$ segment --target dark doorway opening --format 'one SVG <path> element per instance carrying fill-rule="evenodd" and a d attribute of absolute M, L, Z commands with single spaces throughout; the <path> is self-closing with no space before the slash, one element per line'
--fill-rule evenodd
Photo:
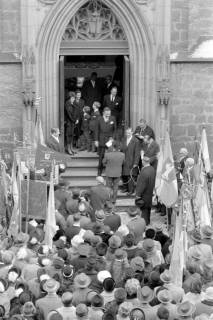
<path fill-rule="evenodd" d="M 65 105 L 70 96 L 71 92 L 76 92 L 76 90 L 80 90 L 82 94 L 82 98 L 86 100 L 84 94 L 84 83 L 89 80 L 92 73 L 97 72 L 97 82 L 99 86 L 99 101 L 103 107 L 104 96 L 110 93 L 111 88 L 107 88 L 106 81 L 107 76 L 111 76 L 112 80 L 112 86 L 116 86 L 118 89 L 118 94 L 122 99 L 122 107 L 119 124 L 122 128 L 120 130 L 129 125 L 130 121 L 130 112 L 129 101 L 130 89 L 129 82 L 130 68 L 128 56 L 120 55 L 101 55 L 97 56 L 93 55 L 83 55 L 79 56 L 60 56 L 60 128 L 62 136 L 62 140 L 63 146 L 65 141 L 65 128 L 66 118 Z"/>

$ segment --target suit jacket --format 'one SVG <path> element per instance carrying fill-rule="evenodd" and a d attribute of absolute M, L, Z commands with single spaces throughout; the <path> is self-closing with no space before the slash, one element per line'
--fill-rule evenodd
<path fill-rule="evenodd" d="M 106 141 L 107 143 L 110 137 L 114 138 L 116 134 L 116 121 L 115 117 L 111 116 L 108 122 L 105 122 L 103 117 L 100 117 L 97 121 L 97 125 L 95 131 L 95 140 L 98 141 L 99 141 L 99 146 L 101 147 L 105 147 Z"/>
<path fill-rule="evenodd" d="M 155 140 L 155 134 L 152 128 L 147 125 L 143 131 L 140 126 L 137 126 L 134 133 L 135 134 L 137 133 L 143 136 L 148 135 Z"/>
<path fill-rule="evenodd" d="M 110 108 L 111 112 L 112 115 L 116 117 L 118 117 L 122 109 L 122 98 L 118 96 L 115 96 L 115 97 L 114 101 L 111 101 L 111 96 L 110 94 L 105 96 L 104 95 L 103 108 L 107 107 Z"/>
<path fill-rule="evenodd" d="M 160 149 L 159 146 L 156 141 L 152 141 L 152 142 L 145 150 L 144 156 L 149 157 L 150 159 L 150 164 L 155 168 L 153 169 L 157 170 L 158 158 L 158 156 L 157 158 L 159 151 L 160 153 Z"/>
<path fill-rule="evenodd" d="M 56 139 L 51 135 L 48 140 L 47 139 L 46 145 L 53 150 L 59 152 L 61 152 L 61 148 L 60 143 L 58 143 Z"/>
<path fill-rule="evenodd" d="M 106 96 L 104 95 L 109 95 L 111 92 L 111 90 L 114 85 L 113 83 L 110 83 L 109 86 L 105 83 L 103 89 L 103 95 Z"/>
<path fill-rule="evenodd" d="M 103 160 L 103 164 L 107 167 L 105 169 L 106 177 L 120 177 L 122 172 L 122 168 L 124 161 L 125 157 L 124 153 L 123 153 L 119 151 L 113 151 L 111 152 L 106 152 Z"/>
<path fill-rule="evenodd" d="M 81 99 L 77 102 L 75 99 L 74 104 L 78 109 L 81 116 L 82 112 L 83 114 L 83 109 L 85 105 L 85 101 L 82 99 Z"/>
<path fill-rule="evenodd" d="M 94 132 L 95 132 L 97 126 L 98 120 L 100 117 L 100 112 L 98 111 L 96 111 L 92 113 L 90 121 L 90 125 L 89 126 L 91 131 Z"/>
<path fill-rule="evenodd" d="M 137 138 L 136 138 L 133 136 L 130 141 L 127 147 L 127 140 L 128 139 L 124 138 L 121 145 L 121 151 L 124 152 L 125 156 L 125 159 L 123 167 L 123 175 L 128 176 L 130 175 L 130 172 L 134 165 L 138 165 L 139 163 L 140 157 L 140 153 L 141 147 L 140 143 Z"/>
<path fill-rule="evenodd" d="M 90 203 L 94 211 L 98 210 L 103 209 L 106 202 L 110 200 L 111 192 L 110 188 L 107 187 L 99 184 L 99 185 L 90 188 Z"/>
<path fill-rule="evenodd" d="M 92 107 L 94 101 L 101 101 L 102 93 L 101 87 L 97 80 L 94 88 L 90 80 L 87 81 L 86 80 L 82 89 L 82 94 L 85 101 L 85 105 Z"/>
<path fill-rule="evenodd" d="M 138 178 L 136 188 L 136 197 L 139 197 L 143 199 L 145 203 L 144 207 L 149 208 L 151 208 L 152 204 L 153 188 L 154 190 L 155 182 L 155 170 L 152 166 L 143 167 Z"/>

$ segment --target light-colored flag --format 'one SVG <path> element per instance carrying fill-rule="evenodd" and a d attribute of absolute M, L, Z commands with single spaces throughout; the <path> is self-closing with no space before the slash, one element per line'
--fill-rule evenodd
<path fill-rule="evenodd" d="M 13 202 L 13 206 L 12 213 L 8 230 L 8 235 L 11 236 L 16 237 L 18 233 L 19 229 L 19 200 L 20 202 L 19 194 L 18 181 L 20 174 L 19 176 L 19 172 L 17 174 L 17 166 L 16 157 L 14 157 L 13 165 L 12 170 L 12 188 Z M 19 171 L 19 167 L 18 170 Z"/>
<path fill-rule="evenodd" d="M 166 131 L 164 143 L 163 148 L 163 157 L 162 161 L 161 178 L 160 185 L 158 193 L 159 200 L 167 207 L 171 207 L 172 206 L 177 202 L 178 198 L 178 188 L 176 174 L 172 152 L 170 140 L 169 133 L 170 132 Z"/>
<path fill-rule="evenodd" d="M 163 164 L 163 155 L 162 144 L 160 147 L 160 151 L 158 155 L 158 162 L 156 174 L 155 187 L 155 192 L 158 197 L 159 197 L 161 188 L 161 180 Z"/>
<path fill-rule="evenodd" d="M 211 165 L 210 161 L 208 145 L 207 139 L 206 130 L 207 129 L 203 128 L 201 138 L 201 143 L 200 147 L 203 160 L 205 169 L 204 167 L 206 173 L 209 173 L 211 169 Z"/>
<path fill-rule="evenodd" d="M 51 250 L 52 248 L 53 242 L 53 238 L 58 228 L 56 224 L 55 207 L 54 189 L 53 180 L 53 173 L 51 173 L 50 180 L 50 184 L 48 201 L 47 214 L 45 226 L 45 235 L 44 242 Z"/>
<path fill-rule="evenodd" d="M 42 128 L 41 121 L 39 114 L 37 114 L 36 119 L 34 130 L 34 146 L 36 149 L 38 145 L 46 146 L 45 142 Z"/>

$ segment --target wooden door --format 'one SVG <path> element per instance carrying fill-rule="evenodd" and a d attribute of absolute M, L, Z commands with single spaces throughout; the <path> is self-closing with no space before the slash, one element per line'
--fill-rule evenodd
<path fill-rule="evenodd" d="M 59 65 L 59 127 L 61 134 L 60 140 L 61 144 L 61 150 L 64 151 L 65 134 L 64 121 L 64 114 L 65 96 L 65 90 L 64 71 L 64 56 L 60 56 Z"/>
<path fill-rule="evenodd" d="M 129 125 L 130 127 L 130 61 L 128 56 L 124 56 L 123 65 L 123 113 L 124 125 L 126 129 Z"/>

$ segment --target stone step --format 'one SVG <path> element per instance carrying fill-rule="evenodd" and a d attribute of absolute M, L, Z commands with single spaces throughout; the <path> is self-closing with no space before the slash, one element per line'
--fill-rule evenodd
<path fill-rule="evenodd" d="M 97 175 L 97 167 L 87 167 L 89 168 L 83 167 L 68 167 L 64 173 L 62 174 L 63 178 L 66 177 L 70 177 L 71 180 L 74 177 L 96 177 Z"/>
<path fill-rule="evenodd" d="M 98 159 L 94 158 L 72 158 L 71 160 L 66 163 L 68 169 L 69 168 L 86 168 L 84 167 L 89 168 L 98 167 Z"/>

